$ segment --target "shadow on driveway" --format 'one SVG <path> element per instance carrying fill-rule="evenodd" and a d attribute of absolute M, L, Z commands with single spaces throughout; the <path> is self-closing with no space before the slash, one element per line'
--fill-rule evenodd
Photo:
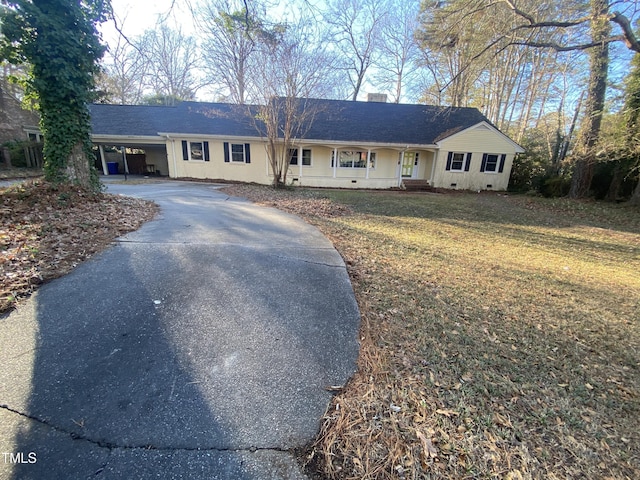
<path fill-rule="evenodd" d="M 340 257 L 316 236 L 318 232 L 296 218 L 241 202 L 235 202 L 206 190 L 204 196 L 183 215 L 190 191 L 161 197 L 162 217 L 122 239 L 121 243 L 40 289 L 25 305 L 0 322 L 0 439 L 0 449 L 15 455 L 0 465 L 0 478 L 304 478 L 289 451 L 313 439 L 330 398 L 326 386 L 344 383 L 355 369 L 359 313 Z M 245 241 L 236 241 L 253 227 L 262 229 Z"/>

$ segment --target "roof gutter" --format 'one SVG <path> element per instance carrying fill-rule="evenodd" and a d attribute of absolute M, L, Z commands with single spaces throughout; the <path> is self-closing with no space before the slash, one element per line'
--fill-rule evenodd
<path fill-rule="evenodd" d="M 93 143 L 118 143 L 118 144 L 123 142 L 128 143 L 163 143 L 165 137 L 159 136 L 128 135 L 120 135 L 98 134 L 92 134 L 91 136 Z"/>
<path fill-rule="evenodd" d="M 361 141 L 354 140 L 349 141 L 297 138 L 292 138 L 292 143 L 298 145 L 314 145 L 343 147 L 356 146 L 378 148 L 390 148 L 402 150 L 411 149 L 438 149 L 441 147 L 436 144 L 418 144 L 392 143 Z M 201 139 L 205 138 L 223 140 L 227 141 L 231 140 L 246 141 L 266 141 L 266 137 L 256 136 L 243 136 L 211 134 L 193 134 L 170 132 L 158 132 L 163 138 L 178 137 L 182 139 Z"/>

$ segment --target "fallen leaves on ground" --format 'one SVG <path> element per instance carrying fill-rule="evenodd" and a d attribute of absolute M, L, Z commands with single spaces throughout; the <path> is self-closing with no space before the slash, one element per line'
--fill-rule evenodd
<path fill-rule="evenodd" d="M 345 205 L 335 202 L 313 191 L 305 190 L 301 191 L 287 188 L 278 189 L 248 184 L 235 184 L 223 188 L 224 192 L 232 196 L 245 197 L 258 204 L 275 207 L 287 212 L 302 216 L 321 217 L 333 217 L 345 215 L 350 212 L 350 208 Z"/>
<path fill-rule="evenodd" d="M 153 203 L 139 199 L 100 193 L 93 194 L 77 186 L 65 185 L 55 186 L 40 180 L 17 184 L 0 190 L 0 312 L 8 311 L 19 300 L 28 296 L 41 284 L 68 272 L 80 263 L 108 246 L 119 236 L 139 228 L 141 224 L 155 216 L 157 208 Z"/>
<path fill-rule="evenodd" d="M 637 209 L 613 204 L 485 193 L 427 194 L 299 189 L 281 195 L 270 188 L 244 187 L 241 196 L 288 210 L 306 199 L 322 198 L 338 215 L 317 215 L 311 201 L 298 213 L 328 236 L 345 260 L 361 313 L 359 370 L 333 400 L 322 421 L 320 434 L 304 458 L 312 476 L 336 479 L 500 478 L 505 479 L 640 478 L 640 438 L 637 427 L 640 409 L 640 215 Z"/>

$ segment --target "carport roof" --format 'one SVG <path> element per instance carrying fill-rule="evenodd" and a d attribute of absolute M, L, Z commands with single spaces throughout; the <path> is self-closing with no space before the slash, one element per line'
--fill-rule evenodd
<path fill-rule="evenodd" d="M 491 123 L 476 108 L 442 107 L 423 105 L 312 99 L 302 99 L 307 108 L 314 108 L 317 113 L 312 124 L 302 136 L 304 139 L 335 142 L 361 142 L 391 144 L 432 145 L 438 141 L 481 122 Z M 182 102 L 175 106 L 144 106 L 93 104 L 91 110 L 94 135 L 113 136 L 157 136 L 161 133 L 192 135 L 207 135 L 233 137 L 260 137 L 258 130 L 247 114 L 249 108 L 256 112 L 258 107 L 250 107 L 222 103 Z"/>

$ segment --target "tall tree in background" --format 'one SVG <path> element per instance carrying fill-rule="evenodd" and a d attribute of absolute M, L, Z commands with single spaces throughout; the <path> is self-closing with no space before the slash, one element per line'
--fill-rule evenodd
<path fill-rule="evenodd" d="M 176 101 L 183 100 L 192 100 L 199 87 L 193 74 L 197 69 L 199 61 L 195 41 L 193 37 L 183 35 L 180 29 L 174 30 L 165 25 L 160 25 L 160 27 L 153 30 L 147 30 L 137 44 L 139 49 L 146 58 L 147 72 L 147 84 L 153 92 L 154 98 L 163 100 L 164 104 L 172 104 Z"/>
<path fill-rule="evenodd" d="M 451 11 L 462 18 L 471 18 L 481 12 L 488 12 L 493 20 L 493 31 L 476 54 L 471 56 L 463 73 L 474 64 L 487 62 L 487 58 L 505 51 L 512 46 L 520 47 L 553 50 L 558 52 L 585 51 L 589 52 L 589 78 L 582 125 L 578 139 L 573 150 L 574 166 L 570 196 L 580 197 L 588 194 L 593 172 L 594 150 L 600 135 L 600 128 L 605 95 L 608 66 L 608 46 L 614 42 L 622 42 L 631 50 L 640 51 L 640 45 L 632 30 L 629 18 L 622 12 L 611 11 L 609 0 L 590 0 L 586 2 L 578 0 L 567 0 L 555 2 L 518 2 L 514 0 L 476 0 L 469 2 L 437 2 L 446 6 L 456 5 Z M 616 7 L 633 9 L 633 5 L 615 2 Z M 509 22 L 497 21 L 505 17 Z"/>
<path fill-rule="evenodd" d="M 248 113 L 259 133 L 267 142 L 267 155 L 273 179 L 273 185 L 277 188 L 286 185 L 291 151 L 312 125 L 316 116 L 320 111 L 321 105 L 313 99 L 332 97 L 335 85 L 331 81 L 336 70 L 331 57 L 324 45 L 311 41 L 312 28 L 307 24 L 308 20 L 303 19 L 298 23 L 287 27 L 276 40 L 262 43 L 255 74 L 257 77 L 255 85 L 258 90 L 251 95 L 255 98 L 261 98 L 260 104 L 255 107 L 247 107 Z"/>
<path fill-rule="evenodd" d="M 380 43 L 380 58 L 376 65 L 379 73 L 375 76 L 376 83 L 380 86 L 381 91 L 391 91 L 393 100 L 398 103 L 406 92 L 407 86 L 411 84 L 416 72 L 419 50 L 414 35 L 418 25 L 418 5 L 400 0 L 389 3 L 389 9 L 381 22 Z"/>
<path fill-rule="evenodd" d="M 149 59 L 135 43 L 131 43 L 120 35 L 115 44 L 109 47 L 103 63 L 103 71 L 98 80 L 98 87 L 111 103 L 123 104 L 137 104 L 141 102 L 145 90 Z"/>
<path fill-rule="evenodd" d="M 595 147 L 599 141 L 605 102 L 609 64 L 609 43 L 605 41 L 611 34 L 611 24 L 607 17 L 609 6 L 608 0 L 590 0 L 591 13 L 589 21 L 590 25 L 590 35 L 593 45 L 588 49 L 589 59 L 589 78 L 586 97 L 584 117 L 574 151 L 575 161 L 573 176 L 569 196 L 573 198 L 580 198 L 589 195 L 596 159 Z"/>
<path fill-rule="evenodd" d="M 624 123 L 626 128 L 625 133 L 625 147 L 627 154 L 632 160 L 632 170 L 628 173 L 637 178 L 638 182 L 633 192 L 630 202 L 635 205 L 640 205 L 640 53 L 636 53 L 632 60 L 632 69 L 625 82 L 626 89 L 625 92 Z"/>
<path fill-rule="evenodd" d="M 203 68 L 206 74 L 207 82 L 211 85 L 219 85 L 224 96 L 232 103 L 245 104 L 248 99 L 248 93 L 251 88 L 252 73 L 251 62 L 258 49 L 260 40 L 266 32 L 266 28 L 259 19 L 255 11 L 249 11 L 246 7 L 227 0 L 209 0 L 198 8 L 196 18 L 203 35 L 202 55 L 203 59 Z"/>
<path fill-rule="evenodd" d="M 86 0 L 82 2 L 67 0 L 2 0 L 6 7 L 1 13 L 2 35 L 0 39 L 0 56 L 15 64 L 28 64 L 30 68 L 26 82 L 28 93 L 36 97 L 41 118 L 40 127 L 45 137 L 44 152 L 44 167 L 46 179 L 53 182 L 74 181 L 84 186 L 99 189 L 99 183 L 93 167 L 90 119 L 88 105 L 94 98 L 95 77 L 99 70 L 98 63 L 104 52 L 96 27 L 105 20 L 111 6 L 107 0 Z"/>
<path fill-rule="evenodd" d="M 381 34 L 382 23 L 385 16 L 385 9 L 384 0 L 332 0 L 325 15 L 325 20 L 331 31 L 333 39 L 337 48 L 341 53 L 344 61 L 344 70 L 352 87 L 350 97 L 354 102 L 358 97 L 370 67 L 377 61 L 380 52 Z"/>

